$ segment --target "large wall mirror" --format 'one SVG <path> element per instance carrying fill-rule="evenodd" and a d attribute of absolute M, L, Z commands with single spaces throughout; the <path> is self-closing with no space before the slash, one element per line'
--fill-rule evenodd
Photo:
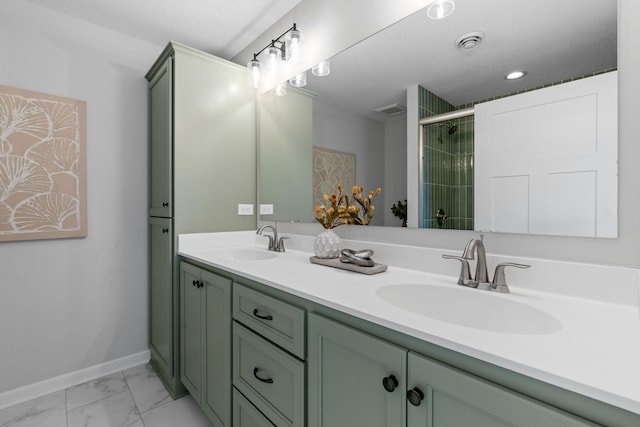
<path fill-rule="evenodd" d="M 487 180 L 475 181 L 477 149 L 486 157 L 486 145 L 474 140 L 477 124 L 473 113 L 456 117 L 456 112 L 558 85 L 606 74 L 614 76 L 617 65 L 617 1 L 543 0 L 534 2 L 523 0 L 457 0 L 454 14 L 442 20 L 430 20 L 425 10 L 420 10 L 331 58 L 331 74 L 322 78 L 307 72 L 307 86 L 302 90 L 289 90 L 286 97 L 268 93 L 259 97 L 259 199 L 262 206 L 260 220 L 313 222 L 313 207 L 323 192 L 331 191 L 336 179 L 348 189 L 352 185 L 364 186 L 367 191 L 383 188 L 376 201 L 375 226 L 403 226 L 402 217 L 393 214 L 407 201 L 409 208 L 419 206 L 420 216 L 408 226 L 442 229 L 485 230 L 487 214 L 478 221 L 476 210 L 507 206 L 497 217 L 510 219 L 510 208 L 522 200 L 512 198 L 508 190 L 495 206 L 485 203 Z M 546 113 L 531 117 L 518 115 L 528 136 L 533 128 L 544 142 L 536 152 L 568 152 L 557 145 L 592 123 L 578 112 L 578 119 Z M 563 231 L 562 226 L 549 233 L 534 225 L 529 227 L 488 231 L 542 234 L 590 235 Z M 558 179 L 559 184 L 584 186 L 584 182 L 571 173 L 570 179 Z M 611 188 L 596 188 L 599 193 L 617 194 L 615 170 Z M 605 208 L 608 218 L 616 219 L 616 198 Z M 505 188 L 517 195 L 522 180 L 513 179 Z M 615 129 L 602 137 L 617 147 L 617 134 Z M 521 79 L 509 80 L 504 77 L 515 70 L 526 71 Z M 549 200 L 564 200 L 558 185 L 553 185 L 555 192 Z M 419 135 L 421 141 L 419 149 L 406 142 Z M 412 170 L 417 170 L 419 185 L 411 185 Z M 550 117 L 553 128 L 539 121 L 541 117 Z M 615 237 L 616 224 L 607 226 L 613 232 L 603 237 Z M 431 123 L 419 126 L 419 120 L 433 118 Z M 602 145 L 603 140 L 590 141 L 591 146 Z M 532 144 L 532 137 L 527 137 L 522 143 Z M 603 213 L 594 208 L 595 216 Z M 511 138 L 516 145 L 520 138 Z M 512 228 L 513 221 L 505 221 Z"/>

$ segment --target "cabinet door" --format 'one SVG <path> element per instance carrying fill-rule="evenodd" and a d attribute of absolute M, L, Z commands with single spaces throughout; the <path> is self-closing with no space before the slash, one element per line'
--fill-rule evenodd
<path fill-rule="evenodd" d="M 150 121 L 149 129 L 150 135 L 150 182 L 149 215 L 159 217 L 172 217 L 172 105 L 172 89 L 171 58 L 168 58 L 164 65 L 160 68 L 149 84 L 149 99 Z"/>
<path fill-rule="evenodd" d="M 180 363 L 181 368 L 180 377 L 182 382 L 196 401 L 200 401 L 202 374 L 202 357 L 203 351 L 201 345 L 202 325 L 201 327 L 202 307 L 200 268 L 181 262 L 180 277 Z"/>
<path fill-rule="evenodd" d="M 203 333 L 202 340 L 205 349 L 204 388 L 203 399 L 201 404 L 204 411 L 216 426 L 229 426 L 231 417 L 231 299 L 232 280 L 206 271 L 202 271 L 201 280 L 204 284 L 204 293 L 205 307 L 203 322 Z"/>
<path fill-rule="evenodd" d="M 410 399 L 420 394 L 424 397 L 418 404 L 419 398 L 414 401 L 415 405 L 409 400 L 407 407 L 408 427 L 444 427 L 463 426 L 486 427 L 538 427 L 545 426 L 562 427 L 595 426 L 593 424 L 552 407 L 471 375 L 415 354 L 409 352 L 408 363 L 408 384 Z"/>
<path fill-rule="evenodd" d="M 174 376 L 173 361 L 173 270 L 172 219 L 161 218 L 149 218 L 150 281 L 149 286 L 149 300 L 150 306 L 149 329 L 151 357 L 154 366 L 161 370 L 165 377 L 170 378 Z"/>
<path fill-rule="evenodd" d="M 405 422 L 406 405 L 405 400 L 406 350 L 333 321 L 310 313 L 308 324 L 308 410 L 310 427 L 360 426 L 375 427 L 403 426 Z M 388 386 L 389 392 L 383 385 L 383 381 Z"/>

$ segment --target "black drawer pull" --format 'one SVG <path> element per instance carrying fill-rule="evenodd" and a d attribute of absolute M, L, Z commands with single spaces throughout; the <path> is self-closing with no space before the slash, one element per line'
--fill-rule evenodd
<path fill-rule="evenodd" d="M 269 321 L 273 320 L 273 316 L 271 315 L 263 315 L 259 314 L 259 312 L 257 308 L 256 307 L 253 311 L 253 315 L 258 318 L 263 320 L 267 320 Z"/>
<path fill-rule="evenodd" d="M 269 378 L 262 378 L 259 376 L 258 375 L 259 369 L 258 367 L 254 367 L 253 374 L 255 378 L 264 383 L 271 384 L 274 382 L 273 379 Z"/>
<path fill-rule="evenodd" d="M 192 283 L 193 286 L 197 286 L 197 280 L 193 280 Z"/>
<path fill-rule="evenodd" d="M 169 231 L 169 229 L 167 228 L 163 228 L 162 231 L 163 234 L 167 234 Z"/>
<path fill-rule="evenodd" d="M 163 202 L 162 205 L 164 207 L 168 207 L 169 205 L 169 203 L 167 202 Z"/>

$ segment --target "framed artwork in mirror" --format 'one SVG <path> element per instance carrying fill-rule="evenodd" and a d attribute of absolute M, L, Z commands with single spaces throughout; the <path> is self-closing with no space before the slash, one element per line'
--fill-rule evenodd
<path fill-rule="evenodd" d="M 355 163 L 356 159 L 355 154 L 337 151 L 314 146 L 312 155 L 313 167 L 313 202 L 314 206 L 323 204 L 323 195 L 328 194 L 335 193 L 337 185 L 340 184 L 348 191 L 355 185 Z"/>

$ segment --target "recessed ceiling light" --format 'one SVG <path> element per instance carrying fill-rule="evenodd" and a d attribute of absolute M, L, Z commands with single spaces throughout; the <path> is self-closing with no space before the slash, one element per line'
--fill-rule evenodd
<path fill-rule="evenodd" d="M 518 79 L 524 76 L 526 72 L 524 71 L 515 71 L 510 73 L 505 76 L 505 79 L 510 80 Z"/>
<path fill-rule="evenodd" d="M 427 10 L 427 14 L 429 18 L 434 19 L 442 19 L 448 16 L 453 12 L 455 8 L 455 4 L 454 0 L 434 0 L 429 6 Z"/>

